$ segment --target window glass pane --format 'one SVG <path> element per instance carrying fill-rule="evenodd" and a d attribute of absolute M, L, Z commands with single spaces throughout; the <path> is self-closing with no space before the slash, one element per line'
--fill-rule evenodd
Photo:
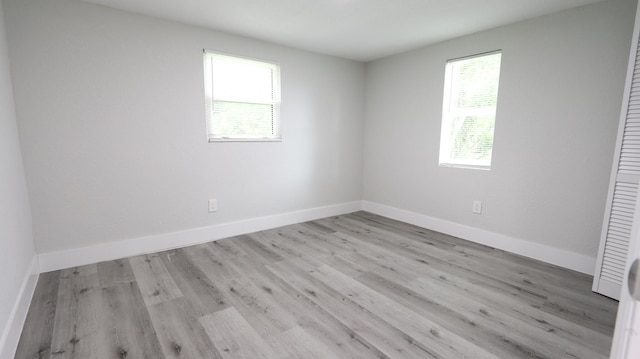
<path fill-rule="evenodd" d="M 213 124 L 216 136 L 222 136 L 255 135 L 274 134 L 274 130 L 272 118 L 273 114 L 273 105 L 248 103 L 214 101 L 213 110 Z"/>
<path fill-rule="evenodd" d="M 205 51 L 204 58 L 205 96 L 205 111 L 209 141 L 239 140 L 276 141 L 281 140 L 280 123 L 280 70 L 277 64 Z"/>
<path fill-rule="evenodd" d="M 491 164 L 497 102 L 501 56 L 500 52 L 491 54 L 447 62 L 446 69 L 441 139 L 440 148 L 440 165 L 482 168 L 488 169 Z"/>
<path fill-rule="evenodd" d="M 245 63 L 231 63 L 223 61 L 213 61 L 214 94 L 216 99 L 237 100 L 244 99 L 245 101 L 249 99 L 258 102 L 268 102 L 273 100 L 273 85 L 272 80 L 273 74 L 271 68 Z"/>
<path fill-rule="evenodd" d="M 491 162 L 494 128 L 494 115 L 485 115 L 483 116 L 465 116 L 453 117 L 450 123 L 450 136 L 449 140 L 451 144 L 450 157 L 452 163 L 466 164 L 480 166 L 489 166 Z"/>
<path fill-rule="evenodd" d="M 491 55 L 462 60 L 452 63 L 452 96 L 451 103 L 452 109 L 469 108 L 496 107 L 497 99 L 500 62 L 500 53 Z"/>

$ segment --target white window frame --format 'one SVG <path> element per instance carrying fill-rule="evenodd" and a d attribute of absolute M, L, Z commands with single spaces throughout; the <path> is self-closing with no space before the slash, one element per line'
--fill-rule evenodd
<path fill-rule="evenodd" d="M 205 49 L 203 57 L 204 61 L 204 72 L 205 110 L 208 142 L 215 142 L 261 141 L 272 141 L 277 142 L 282 140 L 281 123 L 281 98 L 280 67 L 277 63 L 222 53 Z M 215 90 L 215 79 L 213 75 L 213 67 L 216 59 L 221 59 L 248 66 L 266 68 L 271 71 L 271 78 L 272 94 L 271 98 L 256 98 L 246 97 L 224 98 L 217 94 Z M 272 106 L 272 133 L 260 135 L 250 134 L 225 134 L 217 132 L 214 125 L 214 107 L 216 101 L 232 102 L 254 104 L 268 105 Z"/>
<path fill-rule="evenodd" d="M 472 108 L 460 109 L 453 109 L 451 104 L 453 73 L 453 64 L 458 62 L 491 55 L 502 54 L 502 49 L 453 59 L 447 61 L 445 69 L 445 76 L 443 102 L 439 159 L 439 166 L 444 167 L 465 168 L 469 169 L 490 170 L 491 168 L 492 156 L 489 160 L 489 164 L 484 164 L 479 161 L 474 161 L 470 159 L 456 159 L 451 157 L 451 121 L 456 117 L 467 116 L 490 115 L 494 116 L 494 127 L 495 123 L 497 110 L 497 97 L 495 107 Z M 498 82 L 500 76 L 501 68 L 498 77 Z M 493 149 L 493 141 L 491 145 Z"/>

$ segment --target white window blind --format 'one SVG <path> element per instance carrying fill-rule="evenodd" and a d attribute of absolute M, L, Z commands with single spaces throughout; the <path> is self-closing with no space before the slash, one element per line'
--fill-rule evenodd
<path fill-rule="evenodd" d="M 448 61 L 445 70 L 445 84 L 443 100 L 443 116 L 442 121 L 439 162 L 441 166 L 462 167 L 489 169 L 491 164 L 500 72 L 501 52 L 492 53 Z"/>
<path fill-rule="evenodd" d="M 280 115 L 280 69 L 277 64 L 211 52 L 204 50 L 205 97 L 205 107 L 208 137 L 209 141 L 240 141 L 244 140 L 265 141 L 281 139 Z"/>

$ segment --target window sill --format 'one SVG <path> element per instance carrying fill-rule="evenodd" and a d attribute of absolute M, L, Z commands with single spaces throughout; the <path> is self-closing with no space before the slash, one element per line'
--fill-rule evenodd
<path fill-rule="evenodd" d="M 489 166 L 474 165 L 462 164 L 441 163 L 440 162 L 439 167 L 452 168 L 471 169 L 475 170 L 479 170 L 490 171 L 491 167 Z"/>
<path fill-rule="evenodd" d="M 210 143 L 233 142 L 282 142 L 282 138 L 211 138 L 207 141 Z"/>

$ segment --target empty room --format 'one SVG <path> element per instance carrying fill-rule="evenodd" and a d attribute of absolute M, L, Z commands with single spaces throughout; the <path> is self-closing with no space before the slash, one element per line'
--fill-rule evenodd
<path fill-rule="evenodd" d="M 67 358 L 639 358 L 640 278 L 632 259 L 640 257 L 640 210 L 636 210 L 640 173 L 640 90 L 637 0 L 155 0 L 0 0 L 0 359 Z"/>

